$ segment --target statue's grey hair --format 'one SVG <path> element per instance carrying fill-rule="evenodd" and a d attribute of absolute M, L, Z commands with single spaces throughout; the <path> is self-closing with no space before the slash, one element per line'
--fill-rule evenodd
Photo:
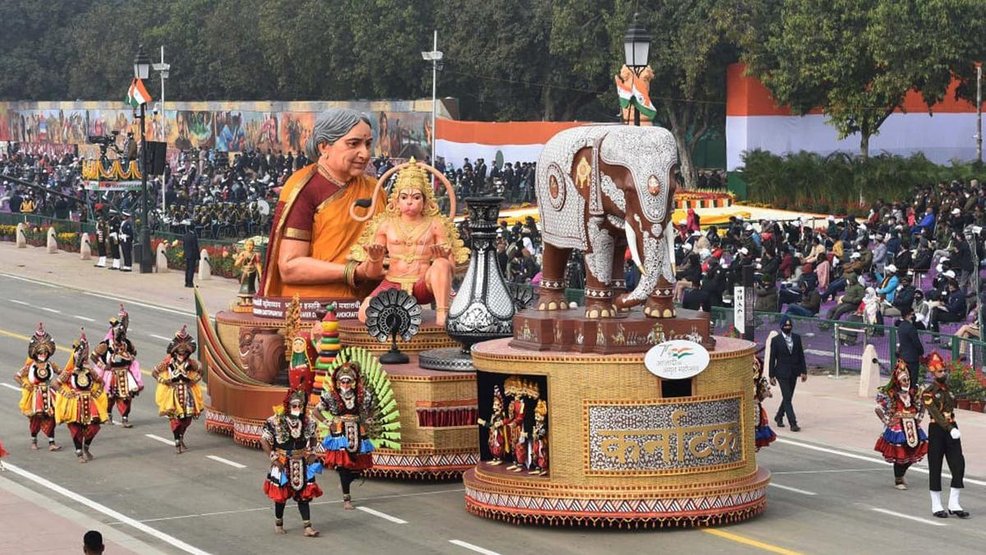
<path fill-rule="evenodd" d="M 362 112 L 345 108 L 334 108 L 322 112 L 318 117 L 315 123 L 311 134 L 304 147 L 306 157 L 313 161 L 317 161 L 320 156 L 318 147 L 322 142 L 331 145 L 344 136 L 362 121 L 368 125 L 372 126 L 368 116 Z"/>

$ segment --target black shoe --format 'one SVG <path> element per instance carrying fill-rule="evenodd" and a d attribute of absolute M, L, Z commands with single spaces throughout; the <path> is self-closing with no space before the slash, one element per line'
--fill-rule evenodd
<path fill-rule="evenodd" d="M 800 426 L 799 426 L 796 424 L 792 424 L 790 427 L 791 431 L 794 432 L 800 432 L 801 430 Z"/>
<path fill-rule="evenodd" d="M 933 516 L 939 518 L 948 518 L 948 514 L 949 513 L 944 510 L 939 511 L 933 512 Z"/>
<path fill-rule="evenodd" d="M 785 427 L 785 425 L 782 418 L 777 416 L 774 420 L 777 427 L 781 428 Z"/>
<path fill-rule="evenodd" d="M 970 517 L 970 513 L 964 510 L 959 509 L 961 510 L 948 510 L 948 514 L 957 516 L 957 517 L 961 519 L 965 519 Z"/>

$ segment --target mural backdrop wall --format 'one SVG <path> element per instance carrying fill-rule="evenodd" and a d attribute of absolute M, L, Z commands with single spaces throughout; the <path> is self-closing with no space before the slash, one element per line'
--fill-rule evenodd
<path fill-rule="evenodd" d="M 348 107 L 369 113 L 374 133 L 374 155 L 404 158 L 412 156 L 423 159 L 429 155 L 431 136 L 431 100 L 412 101 L 294 102 L 168 102 L 168 110 L 155 112 L 148 109 L 145 132 L 150 140 L 167 142 L 175 151 L 204 147 L 226 152 L 238 152 L 251 150 L 299 153 L 309 135 L 317 114 L 328 107 Z M 0 141 L 12 141 L 42 151 L 61 152 L 67 147 L 85 144 L 87 136 L 117 134 L 121 148 L 128 132 L 139 135 L 139 124 L 135 111 L 119 102 L 0 102 Z M 447 117 L 443 106 L 439 116 Z"/>

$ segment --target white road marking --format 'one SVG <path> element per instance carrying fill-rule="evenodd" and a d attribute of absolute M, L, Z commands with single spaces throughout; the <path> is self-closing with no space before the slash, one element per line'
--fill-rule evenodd
<path fill-rule="evenodd" d="M 73 315 L 74 318 L 88 322 L 95 322 L 95 319 L 93 319 L 88 317 L 77 315 Z"/>
<path fill-rule="evenodd" d="M 868 472 L 883 472 L 885 469 L 877 468 L 851 468 L 849 469 L 839 469 L 817 470 L 791 471 L 771 471 L 772 476 L 800 474 L 816 474 L 839 473 Z"/>
<path fill-rule="evenodd" d="M 364 512 L 398 524 L 407 524 L 407 521 L 401 519 L 373 509 L 363 506 L 358 506 L 357 509 Z"/>
<path fill-rule="evenodd" d="M 26 306 L 30 306 L 30 303 L 15 299 L 10 299 L 9 298 L 10 302 L 21 305 Z"/>
<path fill-rule="evenodd" d="M 939 522 L 928 519 L 913 516 L 880 508 L 872 507 L 871 510 L 877 512 L 926 524 L 936 526 L 946 526 L 947 524 L 943 522 Z"/>
<path fill-rule="evenodd" d="M 166 444 L 170 446 L 174 446 L 174 441 L 152 434 L 143 434 L 147 437 L 156 441 Z"/>
<path fill-rule="evenodd" d="M 143 520 L 140 522 L 153 522 L 215 516 L 222 516 L 252 512 L 271 511 L 269 506 L 253 508 L 181 515 L 148 519 Z M 364 501 L 370 501 L 382 499 L 389 499 L 453 493 L 460 493 L 466 490 L 462 488 L 451 489 L 423 492 L 374 496 L 364 498 L 360 498 Z M 319 501 L 310 503 L 314 506 L 321 505 L 338 504 L 342 502 L 342 498 L 338 499 Z"/>
<path fill-rule="evenodd" d="M 814 492 L 800 489 L 782 485 L 772 482 L 769 485 L 780 489 L 797 493 L 805 495 L 811 496 L 818 495 Z"/>
<path fill-rule="evenodd" d="M 455 545 L 486 555 L 501 555 L 498 553 L 478 546 L 459 540 L 449 540 L 449 542 Z"/>
<path fill-rule="evenodd" d="M 170 343 L 172 340 L 172 338 L 166 337 L 159 335 L 153 334 L 149 334 L 149 336 L 158 339 L 165 341 Z"/>
<path fill-rule="evenodd" d="M 33 284 L 45 287 L 54 288 L 59 288 L 60 286 L 53 284 L 45 282 L 22 277 L 6 273 L 0 273 L 0 276 L 6 277 L 12 279 L 22 281 Z"/>
<path fill-rule="evenodd" d="M 141 302 L 133 299 L 111 296 L 93 292 L 86 291 L 82 294 L 95 297 L 138 306 L 184 316 L 196 317 L 196 314 L 192 312 L 178 310 L 174 309 Z"/>
<path fill-rule="evenodd" d="M 224 458 L 213 455 L 206 456 L 206 458 L 240 469 L 246 468 L 246 465 L 241 464 Z"/>
<path fill-rule="evenodd" d="M 46 307 L 39 307 L 41 310 L 53 313 L 59 314 L 62 312 L 59 310 Z"/>
<path fill-rule="evenodd" d="M 61 486 L 10 463 L 5 463 L 6 468 L 10 471 L 43 487 L 62 495 L 76 502 L 80 503 L 121 523 L 127 525 L 169 544 L 186 553 L 194 555 L 209 555 L 209 553 L 184 542 L 174 537 L 142 523 L 132 518 Z"/>
<path fill-rule="evenodd" d="M 885 460 L 881 459 L 838 450 L 809 444 L 787 439 L 777 438 L 776 442 L 779 443 L 793 445 L 807 449 L 875 463 L 883 465 L 890 465 Z M 986 481 L 963 477 L 964 483 L 970 483 L 982 486 L 986 486 Z M 924 467 L 910 466 L 909 471 L 928 474 L 929 470 Z M 943 472 L 943 478 L 951 478 L 950 474 Z"/>
<path fill-rule="evenodd" d="M 20 392 L 21 388 L 18 387 L 11 384 L 5 383 L 0 383 L 0 385 L 9 389 Z"/>

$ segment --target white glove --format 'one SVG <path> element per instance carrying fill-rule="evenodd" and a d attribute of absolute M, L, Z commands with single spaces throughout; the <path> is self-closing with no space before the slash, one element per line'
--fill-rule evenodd
<path fill-rule="evenodd" d="M 956 440 L 960 439 L 961 435 L 961 434 L 958 428 L 952 428 L 950 431 L 950 435 L 952 439 Z"/>

